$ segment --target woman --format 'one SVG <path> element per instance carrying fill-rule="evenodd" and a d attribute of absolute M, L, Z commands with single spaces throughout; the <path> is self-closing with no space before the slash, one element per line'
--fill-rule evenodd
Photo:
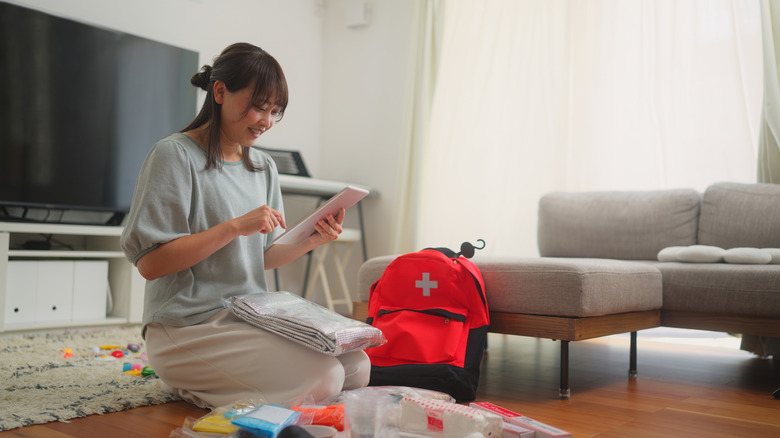
<path fill-rule="evenodd" d="M 190 83 L 208 92 L 202 109 L 189 126 L 153 145 L 140 172 L 131 209 L 120 241 L 127 256 L 146 280 L 143 322 L 148 360 L 167 390 L 200 407 L 224 406 L 242 400 L 281 404 L 298 402 L 307 394 L 319 402 L 346 389 L 359 388 L 368 384 L 370 362 L 363 351 L 332 358 L 245 323 L 223 307 L 224 298 L 267 291 L 265 271 L 284 265 L 319 246 L 335 239 L 342 230 L 343 212 L 320 219 L 314 234 L 298 245 L 272 245 L 272 240 L 286 228 L 276 166 L 269 156 L 249 146 L 282 118 L 288 102 L 288 89 L 282 69 L 272 56 L 252 44 L 238 43 L 227 47 L 215 60 L 193 76 Z"/>

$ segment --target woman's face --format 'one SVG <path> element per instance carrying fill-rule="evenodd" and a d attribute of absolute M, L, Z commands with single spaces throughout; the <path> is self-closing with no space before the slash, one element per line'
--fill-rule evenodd
<path fill-rule="evenodd" d="M 271 103 L 274 99 L 272 95 L 271 102 L 252 102 L 253 87 L 251 86 L 235 92 L 230 92 L 219 80 L 215 85 L 215 98 L 221 105 L 221 142 L 223 147 L 252 146 L 257 138 L 273 126 L 282 109 L 278 106 Z"/>

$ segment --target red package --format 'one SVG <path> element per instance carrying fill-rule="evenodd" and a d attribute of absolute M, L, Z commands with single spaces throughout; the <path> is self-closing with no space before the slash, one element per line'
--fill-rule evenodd
<path fill-rule="evenodd" d="M 290 409 L 300 412 L 303 419 L 307 419 L 311 418 L 311 424 L 316 425 L 330 426 L 335 428 L 339 431 L 344 431 L 344 426 L 345 412 L 343 403 L 339 405 L 330 405 L 326 406 L 312 405 L 305 405 L 295 406 Z"/>

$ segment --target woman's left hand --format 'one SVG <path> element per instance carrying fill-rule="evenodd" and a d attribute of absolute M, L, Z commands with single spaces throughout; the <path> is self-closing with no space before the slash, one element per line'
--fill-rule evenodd
<path fill-rule="evenodd" d="M 338 212 L 335 217 L 331 214 L 319 220 L 315 225 L 316 232 L 318 233 L 312 236 L 316 239 L 318 245 L 321 245 L 337 239 L 339 235 L 343 231 L 342 226 L 345 214 L 345 211 L 342 207 Z"/>
<path fill-rule="evenodd" d="M 268 270 L 283 266 L 295 259 L 319 246 L 337 239 L 342 230 L 342 225 L 346 211 L 342 209 L 335 215 L 329 214 L 325 217 L 320 219 L 315 225 L 316 232 L 311 235 L 305 240 L 297 244 L 275 244 L 265 251 L 264 268 Z"/>

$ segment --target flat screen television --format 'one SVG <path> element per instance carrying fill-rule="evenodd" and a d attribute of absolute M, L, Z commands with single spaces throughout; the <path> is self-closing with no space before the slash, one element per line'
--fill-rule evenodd
<path fill-rule="evenodd" d="M 198 52 L 113 30 L 68 19 L 17 5 L 1 2 L 0 7 L 0 158 L 0 220 L 35 220 L 51 222 L 63 216 L 63 211 L 103 212 L 106 224 L 120 224 L 131 203 L 137 176 L 146 154 L 155 142 L 173 132 L 181 130 L 194 118 L 196 111 L 196 89 L 188 83 L 190 76 L 198 70 Z M 34 219 L 31 210 L 39 215 Z"/>

